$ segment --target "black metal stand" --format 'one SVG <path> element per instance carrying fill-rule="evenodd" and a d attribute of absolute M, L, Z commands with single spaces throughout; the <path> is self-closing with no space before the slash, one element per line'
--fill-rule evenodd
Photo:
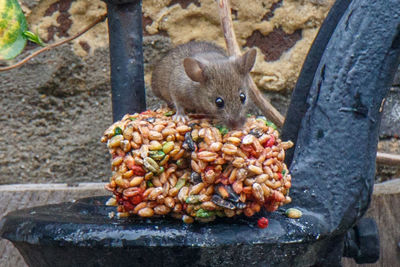
<path fill-rule="evenodd" d="M 348 0 L 337 0 L 332 7 L 329 13 L 323 23 L 309 51 L 296 84 L 295 88 L 293 91 L 288 111 L 285 118 L 285 122 L 282 131 L 282 140 L 297 140 L 298 135 L 301 125 L 302 120 L 309 106 L 307 100 L 319 63 L 327 45 L 340 20 L 351 2 Z M 286 164 L 290 167 L 293 157 L 295 147 L 286 151 L 285 160 Z"/>
<path fill-rule="evenodd" d="M 146 109 L 144 82 L 143 55 L 142 46 L 142 0 L 131 0 L 119 1 L 107 0 L 110 51 L 111 73 L 112 97 L 113 121 L 121 120 L 122 116 L 128 113 L 132 114 L 136 112 L 140 112 Z"/>

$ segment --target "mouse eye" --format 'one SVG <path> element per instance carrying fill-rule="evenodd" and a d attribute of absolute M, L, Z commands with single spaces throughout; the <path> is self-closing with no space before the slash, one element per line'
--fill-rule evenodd
<path fill-rule="evenodd" d="M 246 95 L 244 93 L 240 93 L 240 100 L 244 105 L 244 103 L 246 99 Z"/>
<path fill-rule="evenodd" d="M 216 98 L 215 102 L 217 107 L 219 108 L 223 108 L 224 106 L 224 100 L 222 98 L 218 97 L 219 98 Z"/>

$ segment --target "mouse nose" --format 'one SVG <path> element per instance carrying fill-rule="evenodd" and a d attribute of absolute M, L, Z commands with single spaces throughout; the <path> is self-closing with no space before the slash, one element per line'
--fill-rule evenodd
<path fill-rule="evenodd" d="M 227 125 L 230 129 L 237 130 L 241 127 L 242 127 L 245 121 L 245 118 L 239 117 L 235 117 L 237 118 L 230 118 L 228 121 Z"/>

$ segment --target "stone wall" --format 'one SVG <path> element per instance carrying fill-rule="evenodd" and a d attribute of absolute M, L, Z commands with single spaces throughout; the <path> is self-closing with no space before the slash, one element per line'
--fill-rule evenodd
<path fill-rule="evenodd" d="M 334 0 L 254 0 L 250 1 L 232 0 L 233 21 L 239 45 L 246 49 L 250 47 L 256 47 L 258 51 L 257 64 L 253 71 L 253 75 L 260 88 L 267 90 L 282 91 L 293 87 L 305 56 L 321 24 Z M 224 46 L 224 41 L 220 25 L 217 5 L 214 0 L 143 0 L 143 28 L 145 36 L 160 35 L 168 37 L 174 45 L 180 44 L 193 40 L 208 40 Z M 69 36 L 91 22 L 96 17 L 106 12 L 105 3 L 99 0 L 21 0 L 28 15 L 28 21 L 32 29 L 37 28 L 41 37 L 48 42 Z M 72 47 L 75 54 L 82 57 L 93 54 L 96 49 L 107 47 L 108 43 L 107 29 L 106 24 L 102 23 L 93 30 L 73 42 Z M 149 81 L 150 73 L 146 72 L 146 81 Z"/>

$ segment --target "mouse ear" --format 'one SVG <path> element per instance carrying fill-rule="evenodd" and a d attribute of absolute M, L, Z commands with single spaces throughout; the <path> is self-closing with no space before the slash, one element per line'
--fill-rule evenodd
<path fill-rule="evenodd" d="M 246 74 L 250 72 L 254 65 L 256 57 L 257 51 L 255 48 L 252 48 L 244 54 L 238 58 L 238 62 L 239 70 L 241 73 Z"/>
<path fill-rule="evenodd" d="M 204 66 L 202 63 L 195 59 L 191 58 L 185 58 L 183 61 L 183 65 L 186 73 L 192 81 L 203 83 L 206 79 L 203 70 L 204 70 Z"/>

